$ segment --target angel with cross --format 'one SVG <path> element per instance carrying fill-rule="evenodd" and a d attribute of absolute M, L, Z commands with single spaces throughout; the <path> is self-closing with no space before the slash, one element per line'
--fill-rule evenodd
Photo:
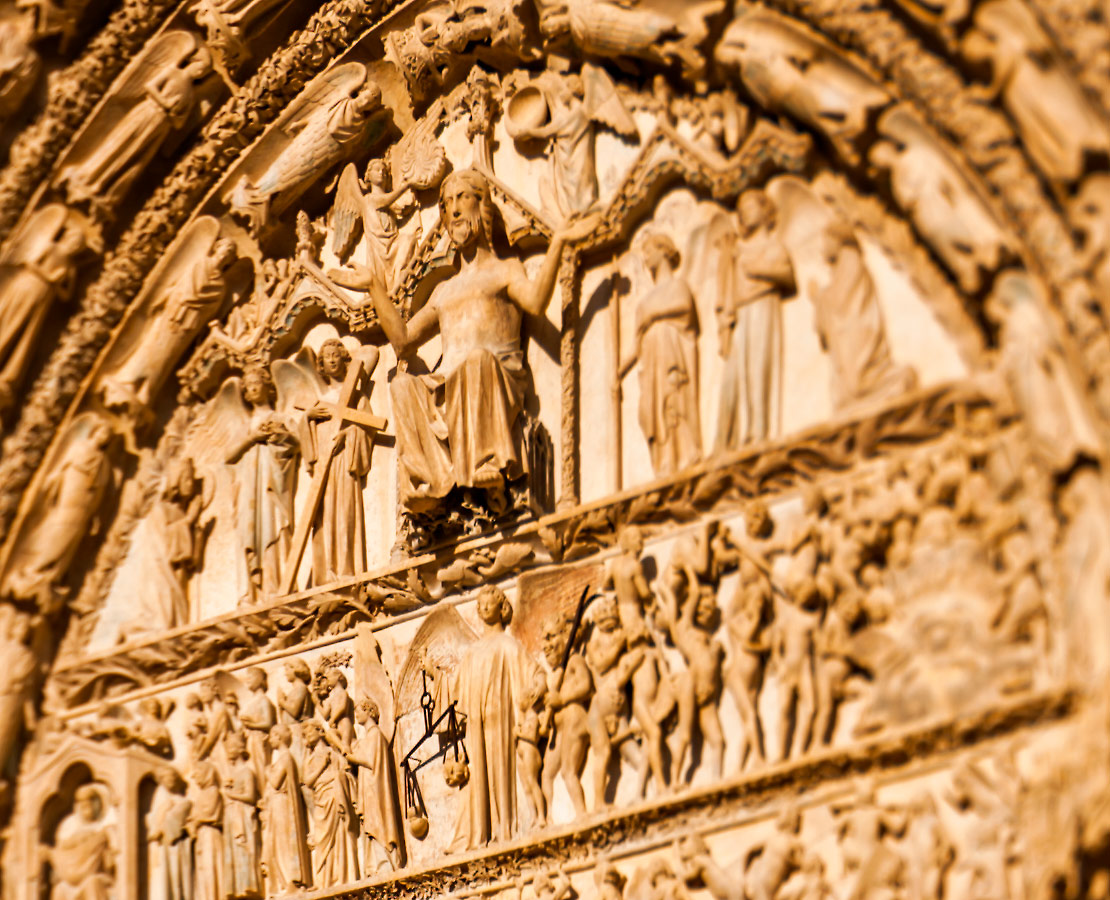
<path fill-rule="evenodd" d="M 316 371 L 320 381 L 319 399 L 305 411 L 302 442 L 304 457 L 315 482 L 318 478 L 323 482 L 313 527 L 313 582 L 319 584 L 366 571 L 366 556 L 362 483 L 370 468 L 373 430 L 379 430 L 385 423 L 359 415 L 366 405 L 364 392 L 361 398 L 356 390 L 344 403 L 343 389 L 354 364 L 368 374 L 376 365 L 378 354 L 374 347 L 357 362 L 341 340 L 332 337 L 321 345 L 316 361 Z"/>

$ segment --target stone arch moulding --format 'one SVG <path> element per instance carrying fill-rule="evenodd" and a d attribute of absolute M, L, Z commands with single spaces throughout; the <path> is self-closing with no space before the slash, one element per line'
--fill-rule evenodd
<path fill-rule="evenodd" d="M 1106 881 L 1108 559 L 1106 262 L 1110 128 L 1102 60 L 1110 35 L 1100 11 L 1037 0 L 959 2 L 423 0 L 395 3 L 207 0 L 179 5 L 19 2 L 0 18 L 0 327 L 0 657 L 3 891 L 25 899 L 452 895 L 527 900 L 684 896 L 690 899 L 1095 897 Z"/>

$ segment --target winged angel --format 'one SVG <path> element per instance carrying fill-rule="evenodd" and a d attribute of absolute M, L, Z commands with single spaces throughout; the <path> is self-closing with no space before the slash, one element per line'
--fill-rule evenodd
<path fill-rule="evenodd" d="M 489 585 L 478 592 L 476 604 L 480 633 L 476 635 L 453 606 L 439 607 L 428 615 L 414 638 L 397 683 L 396 708 L 401 744 L 397 750 L 402 757 L 423 736 L 414 729 L 427 680 L 430 675 L 435 717 L 442 715 L 454 701 L 465 720 L 465 743 L 468 771 L 459 776 L 458 766 L 445 757 L 444 774 L 450 784 L 464 787 L 451 845 L 453 849 L 471 848 L 511 839 L 521 826 L 517 805 L 518 738 L 528 734 L 537 696 L 542 696 L 545 683 L 543 673 L 519 635 L 538 629 L 508 629 L 514 611 L 503 591 Z M 523 780 L 536 776 L 520 765 Z M 422 811 L 409 809 L 409 822 Z M 417 759 L 431 755 L 430 751 L 416 754 Z"/>
<path fill-rule="evenodd" d="M 550 139 L 552 175 L 540 185 L 544 208 L 558 212 L 564 221 L 593 207 L 599 198 L 596 158 L 596 135 L 598 126 L 609 128 L 623 138 L 634 140 L 638 138 L 636 126 L 609 76 L 598 66 L 584 63 L 581 74 L 561 75 L 552 71 L 545 72 L 515 94 L 509 103 L 508 130 L 517 143 Z"/>
<path fill-rule="evenodd" d="M 194 447 L 208 447 L 208 458 L 198 455 L 198 462 L 224 470 L 216 488 L 230 493 L 240 563 L 240 603 L 256 603 L 278 591 L 294 525 L 294 501 L 301 451 L 295 410 L 312 407 L 319 395 L 312 353 L 304 350 L 292 360 L 275 360 L 269 369 L 259 364 L 249 367 L 241 376 L 228 377 L 192 430 L 189 442 Z"/>
<path fill-rule="evenodd" d="M 392 292 L 420 239 L 421 234 L 419 224 L 408 234 L 401 233 L 401 223 L 404 212 L 396 207 L 409 189 L 422 190 L 438 187 L 446 172 L 447 162 L 445 151 L 434 135 L 440 120 L 442 100 L 437 100 L 430 110 L 391 149 L 387 157 L 371 160 L 365 171 L 365 183 L 359 180 L 355 163 L 348 164 L 340 177 L 332 212 L 333 250 L 341 261 L 347 261 L 358 248 L 360 237 L 365 248 L 366 265 L 355 260 L 350 269 L 332 270 L 328 275 L 340 285 L 367 291 L 373 271 L 382 271 L 387 291 Z"/>
<path fill-rule="evenodd" d="M 89 202 L 100 211 L 108 211 L 121 199 L 170 134 L 185 127 L 195 107 L 198 86 L 211 72 L 211 54 L 191 33 L 171 30 L 153 43 L 149 51 L 129 69 L 119 87 L 99 108 L 82 131 L 61 170 L 58 186 L 65 186 L 70 203 Z"/>
<path fill-rule="evenodd" d="M 704 61 L 697 48 L 708 34 L 704 19 L 722 10 L 724 4 L 717 0 L 675 4 L 666 0 L 540 0 L 540 28 L 548 39 L 567 34 L 584 53 L 592 56 L 616 59 L 626 56 L 651 60 L 669 64 L 678 60 L 689 75 L 704 71 Z M 682 10 L 676 19 L 675 10 Z"/>
<path fill-rule="evenodd" d="M 367 69 L 361 63 L 351 62 L 339 66 L 313 81 L 294 101 L 276 130 L 287 141 L 262 173 L 256 177 L 245 175 L 230 193 L 231 212 L 246 217 L 256 229 L 264 227 L 272 215 L 282 213 L 308 188 L 361 142 L 373 115 L 381 108 L 381 92 L 377 85 L 368 81 Z"/>

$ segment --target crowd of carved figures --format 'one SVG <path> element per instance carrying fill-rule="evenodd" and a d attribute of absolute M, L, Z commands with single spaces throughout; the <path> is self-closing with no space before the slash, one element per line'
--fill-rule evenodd
<path fill-rule="evenodd" d="M 406 861 L 395 758 L 381 727 L 378 705 L 367 697 L 354 704 L 339 660 L 325 661 L 313 673 L 300 658 L 287 661 L 281 683 L 270 693 L 266 671 L 249 667 L 240 679 L 226 674 L 203 682 L 183 700 L 188 747 L 174 748 L 165 720 L 173 710 L 155 699 L 143 701 L 135 717 L 120 712 L 77 727 L 77 732 L 93 739 L 138 745 L 166 760 L 158 769 L 142 823 L 148 880 L 147 898 L 165 900 L 282 895 L 299 889 L 331 887 L 402 867 Z M 62 868 L 61 855 L 69 845 L 64 824 L 48 854 L 55 877 L 54 897 L 103 897 L 104 893 L 81 894 L 82 889 L 105 891 L 112 873 L 104 837 L 110 830 L 105 824 L 92 828 L 101 815 L 84 808 L 87 795 L 102 805 L 105 799 L 92 787 L 79 789 L 74 802 L 85 830 L 100 835 L 101 843 L 88 838 L 71 852 L 87 856 Z M 71 879 L 77 894 L 66 893 Z"/>
<path fill-rule="evenodd" d="M 643 798 L 661 803 L 690 784 L 707 785 L 990 704 L 1051 681 L 1059 674 L 1059 613 L 1038 559 L 1040 541 L 1054 541 L 1050 531 L 1031 532 L 1026 522 L 1038 516 L 1039 476 L 1024 468 L 1012 445 L 993 436 L 993 415 L 983 408 L 934 451 L 887 460 L 866 476 L 804 489 L 791 505 L 750 501 L 737 520 L 696 525 L 671 543 L 668 556 L 649 553 L 639 527 L 627 525 L 592 591 L 568 608 L 538 598 L 514 603 L 494 584 L 479 589 L 474 600 L 477 633 L 448 605 L 429 613 L 400 672 L 386 673 L 375 641 L 318 657 L 313 669 L 297 655 L 274 667 L 216 673 L 182 695 L 175 745 L 168 725 L 173 703 L 152 697 L 71 726 L 83 737 L 136 746 L 164 760 L 145 820 L 151 898 L 239 897 L 345 884 L 423 859 L 422 840 L 451 853 L 542 836 L 547 826 L 608 816 Z M 884 809 L 864 795 L 838 819 L 853 897 L 897 890 L 935 898 L 953 860 L 924 799 L 914 813 Z M 719 898 L 784 897 L 819 888 L 820 866 L 800 849 L 796 811 L 753 860 L 722 867 L 692 838 L 678 848 L 680 865 L 669 876 L 689 885 L 702 882 Z M 437 770 L 407 774 L 413 719 L 426 709 L 428 733 L 448 747 L 441 769 L 449 815 L 428 817 L 419 786 Z M 905 847 L 936 839 L 936 855 L 910 853 Z M 975 878 L 1001 877 L 994 869 L 972 860 Z M 439 718 L 451 709 L 462 725 L 454 734 Z M 974 784 L 947 801 L 963 809 Z M 540 635 L 533 651 L 521 635 Z M 89 837 L 90 859 L 103 848 Z"/>
<path fill-rule="evenodd" d="M 542 900 L 592 895 L 601 900 L 673 900 L 706 892 L 714 900 L 824 900 L 1024 898 L 1045 900 L 1065 874 L 1022 842 L 1016 823 L 1041 814 L 1051 820 L 1055 806 L 1022 776 L 1012 752 L 969 756 L 941 779 L 896 791 L 895 800 L 869 776 L 841 786 L 836 799 L 805 807 L 791 800 L 763 815 L 760 826 L 732 827 L 727 838 L 691 832 L 645 860 L 592 855 L 568 868 L 526 869 L 500 897 Z M 366 732 L 346 749 L 337 731 L 315 719 L 273 726 L 262 776 L 253 767 L 241 732 L 229 731 L 222 763 L 198 760 L 186 782 L 169 766 L 157 774 L 143 823 L 146 883 L 140 895 L 151 900 L 282 896 L 308 889 L 336 887 L 405 865 L 403 843 L 389 798 L 396 788 L 377 767 L 389 748 L 377 725 L 375 704 L 363 703 L 355 714 Z M 119 826 L 106 811 L 104 786 L 93 781 L 76 789 L 71 812 L 58 825 L 54 842 L 41 850 L 41 860 L 51 873 L 51 900 L 112 897 L 117 877 Z"/>
<path fill-rule="evenodd" d="M 501 2 L 485 10 L 434 8 L 385 43 L 417 103 L 415 120 L 388 149 L 364 147 L 394 110 L 364 63 L 344 60 L 307 86 L 218 193 L 224 216 L 195 219 L 148 281 L 81 407 L 122 439 L 96 445 L 118 459 L 145 441 L 158 397 L 192 345 L 202 343 L 190 366 L 235 370 L 204 414 L 226 411 L 221 438 L 243 431 L 222 462 L 257 490 L 234 489 L 243 602 L 255 602 L 299 588 L 299 562 L 311 538 L 311 585 L 359 574 L 366 568 L 364 484 L 376 435 L 394 442 L 403 516 L 397 540 L 413 549 L 455 532 L 435 520 L 454 515 L 475 532 L 518 510 L 543 507 L 529 481 L 544 478 L 542 446 L 522 331 L 525 318 L 546 315 L 566 251 L 596 232 L 606 211 L 598 155 L 601 137 L 646 147 L 645 113 L 709 169 L 725 165 L 750 133 L 754 114 L 741 97 L 794 117 L 829 144 L 833 156 L 856 166 L 867 157 L 889 180 L 890 194 L 965 293 L 980 292 L 1014 256 L 1014 239 L 932 131 L 861 68 L 779 13 L 741 4 L 713 52 L 720 87 L 696 101 L 677 96 L 664 79 L 638 94 L 616 80 L 610 65 L 631 58 L 704 76 L 708 63 L 694 51 L 719 3 L 664 17 L 611 4 L 538 4 L 543 45 L 585 52 L 591 61 L 538 71 L 529 29 Z M 919 382 L 913 366 L 894 359 L 860 228 L 800 184 L 785 182 L 741 191 L 706 227 L 699 250 L 649 223 L 622 254 L 618 267 L 639 284 L 629 335 L 616 337 L 615 379 L 638 378 L 638 422 L 654 475 L 672 475 L 715 453 L 783 435 L 783 304 L 805 293 L 830 367 L 832 407 L 842 413 L 904 394 Z M 195 124 L 195 106 L 209 104 L 214 67 L 234 73 L 249 55 L 241 30 L 277 3 L 198 3 L 191 13 L 206 38 L 180 28 L 163 32 L 127 70 L 60 160 L 50 198 L 19 225 L 0 262 L 8 337 L 0 333 L 0 406 L 23 385 L 47 310 L 68 295 L 81 254 L 100 252 L 105 224 L 160 145 Z M 389 377 L 392 422 L 364 413 L 368 398 L 344 399 L 347 362 L 336 359 L 317 375 L 308 432 L 290 411 L 305 399 L 286 390 L 262 340 L 305 283 L 363 316 L 373 315 L 402 363 Z M 1000 0 L 978 10 L 961 46 L 969 57 L 990 65 L 1000 94 L 1053 178 L 1074 183 L 1084 159 L 1107 144 L 1080 95 L 1057 108 L 1030 107 L 1010 81 L 1062 80 L 1062 72 L 1027 65 L 1039 26 Z M 193 555 L 175 565 L 157 616 L 125 633 L 185 625 L 203 606 L 187 579 L 205 566 L 201 524 L 191 512 Z M 492 145 L 497 124 L 520 156 L 547 153 L 538 211 L 522 203 Z M 44 599 L 72 561 L 69 554 L 35 570 L 2 573 L 3 591 L 14 599 Z M 444 248 L 457 251 L 456 272 L 408 319 L 416 272 Z M 703 428 L 698 349 L 713 341 L 723 364 L 716 422 Z M 803 272 L 784 242 L 782 221 L 810 215 L 822 222 Z M 995 316 L 1010 324 L 1013 296 L 1037 288 L 1016 270 L 996 280 Z M 314 219 L 298 204 L 343 165 L 327 215 Z M 528 233 L 548 235 L 546 252 L 526 277 L 520 249 L 503 247 Z M 301 536 L 292 503 L 299 475 L 318 482 Z M 469 160 L 443 149 L 441 131 L 465 117 Z M 433 372 L 422 372 L 416 355 L 439 331 L 445 354 Z M 1066 148 L 1046 141 L 1040 123 L 1062 116 L 1072 123 Z M 695 299 L 710 285 L 717 332 L 698 316 Z M 20 521 L 16 543 L 35 544 L 46 523 Z M 198 477 L 210 493 L 231 487 L 198 464 Z M 297 249 L 287 258 L 265 254 L 294 231 Z M 90 519 L 74 516 L 67 538 L 77 543 Z M 79 426 L 53 452 L 87 440 Z M 429 229 L 426 209 L 438 197 L 439 222 Z M 476 46 L 496 49 L 481 65 L 472 61 Z M 328 447 L 343 448 L 326 466 L 315 464 Z"/>
<path fill-rule="evenodd" d="M 713 851 L 705 837 L 691 834 L 648 862 L 620 867 L 603 857 L 592 868 L 598 896 L 610 900 L 621 898 L 684 898 L 703 890 L 715 900 L 854 900 L 896 897 L 908 900 L 936 900 L 942 898 L 1037 896 L 1040 885 L 1022 884 L 1022 863 L 1008 819 L 1023 787 L 1017 774 L 997 760 L 973 759 L 962 763 L 945 786 L 920 787 L 910 801 L 882 801 L 873 782 L 863 778 L 821 812 L 821 824 L 811 828 L 806 821 L 818 816 L 792 804 L 777 810 L 756 839 L 734 831 L 727 841 L 717 840 Z M 566 874 L 552 869 L 529 879 L 536 897 L 580 895 Z"/>
<path fill-rule="evenodd" d="M 355 37 L 335 38 L 350 5 L 335 4 L 283 45 L 299 5 L 288 0 L 197 0 L 178 6 L 51 153 L 50 170 L 0 245 L 0 414 L 4 428 L 54 432 L 0 550 L 0 819 L 24 737 L 26 783 L 63 758 L 56 785 L 14 801 L 33 860 L 5 851 L 38 887 L 12 900 L 132 900 L 134 879 L 144 900 L 258 900 L 459 864 L 463 854 L 518 856 L 525 875 L 471 893 L 517 900 L 687 900 L 1050 900 L 1046 861 L 1034 858 L 1039 796 L 1004 752 L 968 750 L 928 759 L 915 792 L 890 787 L 904 772 L 846 784 L 848 751 L 878 769 L 900 765 L 881 745 L 1048 696 L 1084 661 L 1072 638 L 1082 589 L 1102 601 L 1108 572 L 1096 500 L 1084 499 L 1101 447 L 1053 306 L 1062 301 L 1028 212 L 958 145 L 958 132 L 859 47 L 847 53 L 817 31 L 821 3 L 493 0 L 364 4 Z M 972 85 L 973 102 L 1003 110 L 1034 182 L 1083 240 L 1075 267 L 1110 285 L 1110 228 L 1109 125 L 1025 0 L 880 3 L 893 32 L 911 17 Z M 48 92 L 83 23 L 85 0 L 20 0 L 0 17 L 0 130 Z M 20 407 L 53 342 L 99 278 L 113 285 L 112 252 L 136 222 L 132 243 L 153 260 L 118 279 L 118 308 L 81 352 L 81 378 L 56 377 L 65 406 L 50 423 Z M 139 209 L 182 151 L 198 146 L 212 170 L 170 192 L 197 204 L 174 221 Z M 531 872 L 546 840 L 577 847 L 626 828 L 654 845 Z M 109 749 L 145 774 L 129 802 L 95 751 Z M 103 680 L 65 695 L 65 666 L 100 653 Z M 204 125 L 222 105 L 251 121 L 220 145 Z M 84 617 L 52 674 L 53 629 L 66 611 Z M 760 780 L 782 777 L 799 796 L 732 802 Z M 250 76 L 271 50 L 304 77 Z M 608 482 L 590 471 L 606 438 L 620 455 Z M 187 664 L 172 672 L 159 643 L 180 638 Z M 723 825 L 704 816 L 711 791 L 721 791 Z M 51 710 L 42 716 L 33 698 L 54 677 Z M 198 623 L 233 636 L 205 648 Z M 670 826 L 685 803 L 697 826 Z"/>

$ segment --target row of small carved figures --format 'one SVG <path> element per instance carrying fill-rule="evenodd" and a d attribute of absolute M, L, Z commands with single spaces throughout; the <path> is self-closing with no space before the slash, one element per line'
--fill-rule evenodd
<path fill-rule="evenodd" d="M 881 897 L 932 900 L 981 896 L 1009 898 L 1013 871 L 1023 867 L 1026 884 L 1036 886 L 1040 868 L 1053 865 L 1022 856 L 1014 842 L 1022 812 L 1039 814 L 1037 796 L 1008 760 L 971 758 L 963 761 L 941 782 L 919 787 L 908 802 L 880 802 L 873 779 L 860 778 L 851 795 L 805 814 L 793 799 L 781 806 L 775 818 L 742 841 L 743 852 L 735 854 L 736 835 L 731 836 L 727 861 L 697 832 L 680 839 L 667 851 L 619 865 L 604 855 L 588 860 L 598 900 L 688 900 L 692 891 L 705 891 L 715 900 L 877 900 Z M 149 887 L 169 885 L 168 897 L 179 900 L 201 896 L 275 896 L 307 888 L 338 887 L 372 875 L 374 851 L 368 841 L 358 851 L 354 832 L 346 831 L 350 810 L 327 805 L 323 816 L 312 804 L 317 795 L 326 805 L 342 798 L 321 796 L 343 781 L 302 792 L 296 784 L 280 799 L 272 787 L 279 779 L 271 775 L 259 818 L 242 739 L 230 741 L 226 775 L 222 787 L 212 764 L 199 764 L 186 792 L 173 769 L 163 769 L 144 816 Z M 119 876 L 115 831 L 105 814 L 105 794 L 93 783 L 76 790 L 73 813 L 59 825 L 53 844 L 41 847 L 41 858 L 53 869 L 53 897 L 84 896 L 83 889 L 110 886 Z M 523 874 L 497 895 L 522 900 L 529 888 L 535 900 L 577 900 L 584 880 L 569 877 L 577 866 Z M 295 766 L 288 751 L 287 727 L 277 727 L 275 767 L 280 771 Z M 306 728 L 310 759 L 323 742 L 318 728 Z M 384 848 L 382 865 L 403 864 L 403 857 Z"/>
<path fill-rule="evenodd" d="M 848 677 L 873 675 L 849 652 L 850 636 L 885 623 L 895 605 L 890 585 L 915 556 L 947 547 L 958 533 L 980 537 L 983 515 L 998 523 L 1001 562 L 1006 586 L 995 622 L 1006 636 L 1016 640 L 1037 616 L 1041 592 L 1031 543 L 1011 504 L 998 502 L 992 512 L 964 513 L 960 493 L 936 489 L 943 464 L 902 467 L 894 478 L 871 491 L 872 504 L 863 503 L 864 491 L 828 499 L 817 490 L 808 494 L 803 522 L 785 541 L 777 537 L 778 527 L 763 504 L 751 504 L 746 515 L 747 540 L 735 541 L 726 528 L 710 529 L 679 542 L 664 575 L 648 587 L 639 530 L 629 527 L 620 535 L 624 553 L 610 564 L 609 583 L 616 594 L 597 603 L 565 672 L 560 670 L 567 639 L 565 623 L 555 623 L 544 641 L 554 678 L 566 684 L 519 698 L 527 727 L 523 741 L 539 744 L 534 715 L 548 719 L 571 699 L 596 722 L 606 718 L 601 708 L 612 704 L 613 684 L 624 698 L 609 714 L 626 719 L 629 704 L 637 721 L 613 733 L 661 743 L 664 729 L 680 731 L 669 781 L 677 782 L 695 730 L 710 730 L 709 768 L 718 768 L 724 741 L 714 721 L 723 682 L 735 698 L 749 736 L 740 757 L 763 758 L 756 712 L 768 654 L 772 673 L 790 679 L 792 673 L 816 694 L 815 733 L 802 721 L 795 756 L 809 740 L 830 741 L 836 706 Z M 307 666 L 294 659 L 286 664 L 288 688 L 278 692 L 278 705 L 287 712 L 312 704 Z M 729 655 L 714 636 L 722 621 L 717 599 L 723 574 L 738 567 L 740 579 L 724 620 Z M 580 723 L 560 744 L 588 744 L 607 758 L 606 739 Z M 168 747 L 168 733 L 154 739 L 157 701 L 145 701 L 147 744 Z M 192 727 L 194 748 L 209 748 L 226 731 L 218 727 Z M 213 683 L 185 702 L 198 713 L 219 698 Z M 789 558 L 784 578 L 772 577 L 770 560 L 780 553 Z M 672 656 L 659 652 L 670 644 L 686 659 L 686 670 L 674 670 Z M 650 671 L 654 666 L 660 684 L 680 687 L 668 698 L 666 688 L 652 690 Z M 344 710 L 350 701 L 343 688 L 328 708 Z M 654 716 L 645 716 L 637 691 L 649 693 Z M 328 675 L 317 673 L 318 684 L 344 679 L 337 668 Z M 262 669 L 251 669 L 250 688 L 266 680 Z M 790 702 L 782 713 L 784 722 L 796 718 Z M 669 779 L 660 767 L 654 774 L 661 787 Z M 1020 588 L 1022 604 L 1006 606 Z M 226 701 L 237 706 L 236 691 L 225 693 Z"/>
<path fill-rule="evenodd" d="M 1015 812 L 1008 804 L 1015 787 L 1020 793 L 1024 783 L 1010 784 L 1013 772 L 996 771 L 978 760 L 961 764 L 944 788 L 920 788 L 908 803 L 879 803 L 873 782 L 863 778 L 850 798 L 832 805 L 830 821 L 806 829 L 802 809 L 790 803 L 781 808 L 767 834 L 754 841 L 731 837 L 727 859 L 702 836 L 694 833 L 677 841 L 670 850 L 632 868 L 628 875 L 610 859 L 602 856 L 591 862 L 597 900 L 689 900 L 692 891 L 705 891 L 715 900 L 876 900 L 880 897 L 935 900 L 973 896 L 980 890 L 993 891 L 979 896 L 1009 897 L 1010 870 L 1026 861 L 1012 852 Z M 529 885 L 536 900 L 576 900 L 581 894 L 564 869 L 552 869 L 519 878 L 505 894 L 522 898 Z M 814 849 L 829 846 L 824 829 L 831 829 L 837 852 Z M 738 843 L 746 848 L 737 855 L 732 848 Z M 982 841 L 972 835 L 991 835 Z"/>
<path fill-rule="evenodd" d="M 757 705 L 764 657 L 769 653 L 778 678 L 797 676 L 799 694 L 807 688 L 816 695 L 816 709 L 806 710 L 796 696 L 787 699 L 782 708 L 783 724 L 790 719 L 795 734 L 791 756 L 805 751 L 809 741 L 827 742 L 836 704 L 844 695 L 842 681 L 854 674 L 828 635 L 834 618 L 828 610 L 815 633 L 817 617 L 787 617 L 777 639 L 759 642 L 728 627 L 735 649 L 746 636 L 746 653 L 725 666 L 723 647 L 711 637 L 717 610 L 715 596 L 704 589 L 682 602 L 679 622 L 654 598 L 636 633 L 619 598 L 642 565 L 634 531 L 625 536 L 627 566 L 613 564 L 611 580 L 618 596 L 599 599 L 584 646 L 561 668 L 566 636 L 563 626 L 548 630 L 544 650 L 552 670 L 516 699 L 519 714 L 506 719 L 514 728 L 516 755 L 526 802 L 531 803 L 533 822 L 542 823 L 551 805 L 554 779 L 561 775 L 579 815 L 586 811 L 581 781 L 588 754 L 593 751 L 595 811 L 603 811 L 615 785 L 609 783 L 609 764 L 615 756 L 629 758 L 639 771 L 642 792 L 651 776 L 661 792 L 692 776 L 683 773 L 696 729 L 702 733 L 703 764 L 719 777 L 725 739 L 717 711 L 723 677 L 742 711 L 744 698 L 750 702 L 741 759 L 762 760 Z M 286 686 L 277 692 L 276 705 L 266 696 L 267 676 L 261 668 L 246 669 L 247 699 L 222 688 L 218 679 L 207 681 L 184 704 L 193 714 L 187 729 L 194 764 L 238 756 L 238 749 L 228 752 L 228 741 L 243 748 L 260 784 L 273 769 L 274 753 L 283 750 L 265 737 L 279 717 L 293 729 L 282 733 L 288 743 L 334 755 L 340 772 L 357 763 L 355 717 L 364 728 L 361 742 L 371 738 L 386 748 L 376 759 L 386 760 L 389 816 L 395 823 L 402 812 L 396 789 L 395 757 L 378 725 L 373 701 L 360 702 L 355 713 L 342 670 L 329 661 L 313 675 L 302 660 L 294 658 L 285 663 Z M 132 738 L 159 752 L 173 754 L 164 720 L 169 711 L 152 699 L 143 702 L 141 719 L 132 727 L 100 727 L 100 734 Z M 696 539 L 678 548 L 665 577 L 656 583 L 664 596 L 674 583 L 684 595 L 680 565 L 698 552 Z M 659 632 L 659 621 L 687 660 L 686 670 L 674 670 L 661 651 L 666 639 Z M 427 833 L 427 821 L 420 809 L 405 809 L 411 832 L 419 838 Z M 454 786 L 466 784 L 469 772 L 444 773 Z M 719 532 L 710 540 L 718 557 L 725 542 Z M 404 854 L 399 829 L 394 852 Z M 646 706 L 653 714 L 642 718 L 636 712 Z M 762 616 L 768 601 L 765 592 L 760 602 Z M 671 767 L 663 767 L 669 751 Z"/>

